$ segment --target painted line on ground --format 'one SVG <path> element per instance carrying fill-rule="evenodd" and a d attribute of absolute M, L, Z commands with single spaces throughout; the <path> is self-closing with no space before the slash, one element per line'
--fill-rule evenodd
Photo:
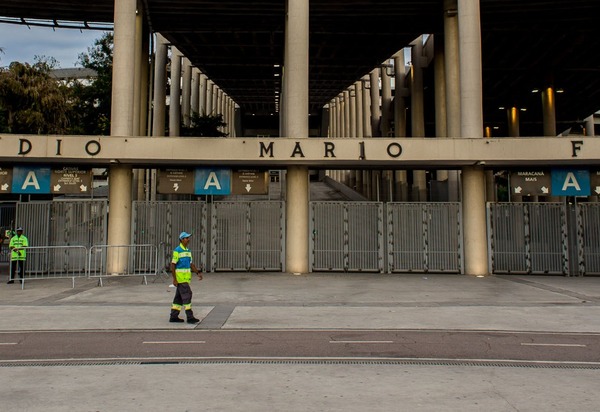
<path fill-rule="evenodd" d="M 339 340 L 335 340 L 333 341 L 329 341 L 330 344 L 342 343 L 347 344 L 386 344 L 393 343 L 395 342 L 390 340 L 380 341 L 367 341 Z"/>
<path fill-rule="evenodd" d="M 522 346 L 538 346 L 559 347 L 587 347 L 587 345 L 583 344 L 562 344 L 556 343 L 558 344 L 546 343 L 521 343 Z"/>
<path fill-rule="evenodd" d="M 144 341 L 143 344 L 202 344 L 206 343 L 206 341 Z"/>

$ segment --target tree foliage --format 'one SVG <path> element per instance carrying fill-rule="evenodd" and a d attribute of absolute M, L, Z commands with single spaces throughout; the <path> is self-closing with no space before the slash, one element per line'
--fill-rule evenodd
<path fill-rule="evenodd" d="M 3 121 L 0 128 L 3 132 L 13 133 L 46 134 L 64 134 L 67 130 L 70 107 L 67 88 L 50 75 L 50 71 L 56 66 L 56 60 L 49 58 L 36 56 L 36 62 L 32 65 L 25 63 L 13 62 L 6 68 L 0 68 L 0 109 Z"/>
<path fill-rule="evenodd" d="M 79 63 L 82 67 L 94 70 L 98 76 L 92 79 L 71 81 L 70 87 L 73 99 L 74 113 L 73 126 L 70 133 L 90 135 L 110 135 L 111 98 L 112 88 L 113 46 L 113 32 L 107 32 L 94 42 L 93 47 L 88 48 L 88 52 L 79 54 Z"/>
<path fill-rule="evenodd" d="M 226 137 L 227 133 L 220 132 L 227 124 L 223 121 L 223 117 L 221 114 L 211 115 L 200 114 L 196 112 L 192 112 L 192 115 L 190 119 L 190 126 L 188 127 L 182 125 L 180 129 L 182 136 L 197 137 Z"/>

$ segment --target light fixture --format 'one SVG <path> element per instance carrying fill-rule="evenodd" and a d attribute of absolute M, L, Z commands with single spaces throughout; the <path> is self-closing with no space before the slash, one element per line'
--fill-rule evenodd
<path fill-rule="evenodd" d="M 527 111 L 527 108 L 520 108 L 520 111 L 525 112 Z"/>
<path fill-rule="evenodd" d="M 539 91 L 539 89 L 535 88 L 530 92 L 534 93 L 538 93 Z"/>

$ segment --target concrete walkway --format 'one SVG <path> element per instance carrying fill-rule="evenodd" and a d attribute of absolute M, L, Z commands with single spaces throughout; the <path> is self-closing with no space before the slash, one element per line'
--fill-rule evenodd
<path fill-rule="evenodd" d="M 248 273 L 208 273 L 202 282 L 194 280 L 192 284 L 194 309 L 197 316 L 203 320 L 197 328 L 254 329 L 449 329 L 578 332 L 600 333 L 600 277 L 585 278 L 494 276 L 482 278 L 453 275 L 429 275 L 409 274 L 395 275 L 314 273 L 300 276 L 275 273 L 268 274 Z M 71 279 L 38 280 L 26 281 L 24 290 L 17 284 L 0 286 L 0 331 L 22 330 L 139 329 L 177 329 L 194 326 L 167 323 L 169 308 L 174 292 L 167 279 L 149 279 L 148 285 L 143 285 L 140 278 L 108 278 L 100 288 L 95 280 L 77 280 L 71 289 Z"/>
<path fill-rule="evenodd" d="M 304 362 L 296 360 L 264 362 L 233 361 L 171 364 L 131 364 L 119 362 L 69 366 L 0 366 L 0 395 L 5 410 L 58 411 L 69 409 L 85 411 L 114 411 L 126 409 L 157 411 L 451 411 L 528 411 L 557 410 L 597 411 L 600 400 L 597 384 L 600 380 L 600 368 L 480 366 L 444 363 L 432 364 L 371 362 Z M 394 275 L 316 273 L 307 275 L 239 273 L 208 273 L 203 281 L 193 283 L 195 312 L 202 321 L 196 328 L 249 329 L 430 329 L 579 332 L 600 333 L 600 278 L 495 276 L 476 278 L 463 276 L 410 274 Z M 8 331 L 40 330 L 191 329 L 192 325 L 167 323 L 169 308 L 174 292 L 165 279 L 143 286 L 138 278 L 111 278 L 98 288 L 95 281 L 77 280 L 73 290 L 69 279 L 28 281 L 22 291 L 19 284 L 0 284 L 0 339 Z M 18 351 L 18 346 L 0 346 L 0 351 Z"/>

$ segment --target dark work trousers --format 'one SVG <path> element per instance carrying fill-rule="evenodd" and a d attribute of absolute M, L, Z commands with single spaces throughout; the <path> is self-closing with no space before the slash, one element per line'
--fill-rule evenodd
<path fill-rule="evenodd" d="M 191 309 L 192 291 L 189 283 L 178 283 L 177 286 L 175 296 L 173 300 L 171 315 L 171 319 L 177 317 L 180 312 L 182 305 L 186 312 L 187 319 L 193 318 L 193 313 Z"/>
<path fill-rule="evenodd" d="M 9 280 L 12 280 L 17 279 L 17 266 L 19 269 L 19 276 L 20 278 L 24 278 L 25 270 L 25 261 L 23 260 L 12 260 L 11 263 L 11 267 L 9 276 Z"/>

